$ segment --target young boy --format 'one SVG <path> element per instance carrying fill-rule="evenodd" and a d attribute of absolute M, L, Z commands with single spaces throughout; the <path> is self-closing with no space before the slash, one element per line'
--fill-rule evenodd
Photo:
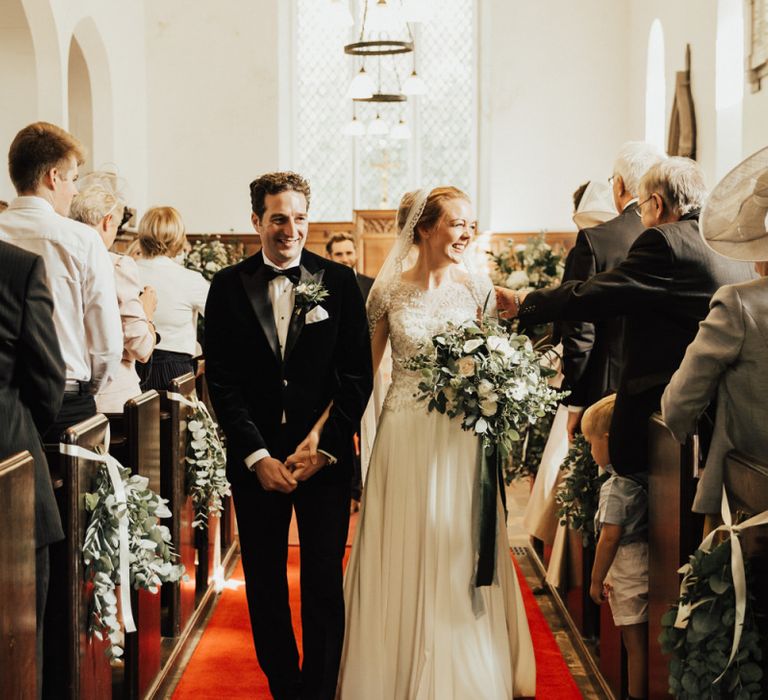
<path fill-rule="evenodd" d="M 591 453 L 596 463 L 611 475 L 601 488 L 595 522 L 599 536 L 591 578 L 590 596 L 598 605 L 608 598 L 615 625 L 620 628 L 628 656 L 628 687 L 630 700 L 647 697 L 648 552 L 647 535 L 647 473 L 643 472 L 625 476 L 615 474 L 610 463 L 608 436 L 616 395 L 609 395 L 588 408 L 582 419 L 582 432 L 591 446 Z"/>

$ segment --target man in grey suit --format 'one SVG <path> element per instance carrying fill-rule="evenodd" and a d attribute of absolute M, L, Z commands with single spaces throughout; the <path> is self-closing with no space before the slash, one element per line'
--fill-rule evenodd
<path fill-rule="evenodd" d="M 759 280 L 722 287 L 712 298 L 709 312 L 664 393 L 661 402 L 664 420 L 675 437 L 682 443 L 694 429 L 698 418 L 716 396 L 717 406 L 714 429 L 705 468 L 699 481 L 692 510 L 699 513 L 719 514 L 726 454 L 733 449 L 764 461 L 768 452 L 768 274 L 768 235 L 765 224 L 768 207 L 768 149 L 763 149 L 728 174 L 713 192 L 702 217 L 702 233 L 709 246 L 721 254 L 741 260 L 754 260 Z M 752 193 L 744 197 L 744 189 L 753 187 Z"/>
<path fill-rule="evenodd" d="M 697 332 L 699 323 L 706 315 L 710 299 L 721 286 L 751 279 L 755 276 L 749 265 L 732 261 L 718 255 L 705 245 L 699 234 L 698 215 L 706 193 L 700 168 L 694 161 L 675 156 L 653 166 L 642 179 L 637 209 L 646 230 L 635 240 L 626 259 L 614 268 L 596 275 L 586 282 L 572 281 L 553 289 L 524 293 L 497 288 L 499 311 L 535 323 L 559 319 L 575 321 L 625 317 L 622 364 L 609 440 L 611 463 L 617 473 L 626 475 L 647 469 L 648 418 L 658 409 L 663 390 L 680 363 L 687 347 Z"/>
<path fill-rule="evenodd" d="M 626 258 L 632 245 L 644 229 L 642 221 L 636 214 L 640 181 L 649 168 L 663 159 L 664 155 L 656 146 L 643 142 L 628 142 L 622 146 L 616 158 L 610 180 L 615 207 L 619 214 L 608 221 L 579 231 L 575 244 L 568 256 L 562 282 L 589 280 L 594 275 L 616 267 Z M 569 412 L 567 425 L 569 440 L 573 439 L 585 409 L 604 396 L 617 390 L 621 365 L 623 329 L 623 317 L 615 316 L 594 321 L 565 322 L 560 325 L 563 359 L 564 388 L 572 392 L 563 401 Z"/>

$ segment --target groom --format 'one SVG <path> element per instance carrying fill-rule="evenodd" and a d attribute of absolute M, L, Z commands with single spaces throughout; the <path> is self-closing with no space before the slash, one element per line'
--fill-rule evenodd
<path fill-rule="evenodd" d="M 342 564 L 348 528 L 353 435 L 367 403 L 372 386 L 371 353 L 364 304 L 352 270 L 303 250 L 308 230 L 309 185 L 300 175 L 286 171 L 263 175 L 251 183 L 252 222 L 261 239 L 262 250 L 245 261 L 217 273 L 212 282 L 206 307 L 206 373 L 215 412 L 227 438 L 227 475 L 232 484 L 252 631 L 257 655 L 275 700 L 329 700 L 334 697 L 344 631 Z M 291 622 L 286 571 L 289 525 L 294 508 L 297 516 L 300 544 L 303 657 L 302 669 Z M 329 404 L 330 412 L 315 453 L 299 447 Z"/>

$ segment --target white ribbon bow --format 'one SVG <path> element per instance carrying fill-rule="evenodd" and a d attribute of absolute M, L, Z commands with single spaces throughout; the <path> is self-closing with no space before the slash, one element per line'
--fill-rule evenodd
<path fill-rule="evenodd" d="M 720 531 L 728 532 L 731 540 L 731 570 L 734 588 L 735 602 L 735 610 L 734 633 L 731 654 L 725 667 L 714 683 L 721 680 L 735 658 L 740 642 L 745 616 L 747 595 L 746 584 L 746 576 L 742 549 L 739 535 L 743 530 L 768 523 L 768 510 L 756 515 L 737 525 L 733 525 L 726 490 L 723 485 L 721 505 L 721 513 L 723 524 L 711 532 L 702 542 L 698 549 L 710 553 L 715 534 Z M 704 600 L 692 605 L 688 603 L 679 605 L 674 626 L 679 629 L 686 629 L 692 612 L 698 605 L 708 601 Z M 691 564 L 686 564 L 677 571 L 684 575 L 680 588 L 680 596 L 687 592 Z"/>
<path fill-rule="evenodd" d="M 103 447 L 104 453 L 99 453 L 88 450 L 80 446 L 60 443 L 60 452 L 66 455 L 101 463 L 106 466 L 112 485 L 118 508 L 119 564 L 120 601 L 124 626 L 126 633 L 136 632 L 136 628 L 132 612 L 130 590 L 129 548 L 127 503 L 124 486 L 118 467 L 122 467 L 117 459 L 109 454 L 110 436 L 110 429 L 108 424 L 105 433 Z"/>

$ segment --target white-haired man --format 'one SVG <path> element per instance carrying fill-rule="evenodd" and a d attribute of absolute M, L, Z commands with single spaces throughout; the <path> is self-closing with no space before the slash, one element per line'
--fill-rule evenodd
<path fill-rule="evenodd" d="M 610 181 L 617 216 L 604 223 L 579 231 L 576 242 L 567 259 L 563 282 L 574 280 L 584 281 L 621 263 L 627 256 L 632 245 L 645 228 L 637 214 L 638 192 L 641 179 L 651 167 L 666 157 L 658 147 L 645 142 L 633 141 L 623 144 L 617 155 Z M 623 322 L 622 317 L 612 317 L 594 321 L 565 322 L 560 325 L 563 354 L 564 387 L 572 393 L 562 402 L 568 406 L 568 436 L 571 441 L 580 425 L 581 417 L 585 409 L 604 396 L 617 391 L 622 352 Z"/>
<path fill-rule="evenodd" d="M 609 441 L 610 462 L 618 474 L 630 474 L 647 469 L 648 417 L 659 408 L 661 394 L 697 331 L 699 322 L 707 315 L 710 298 L 721 286 L 754 279 L 754 272 L 748 264 L 733 261 L 718 255 L 706 246 L 699 234 L 698 214 L 706 194 L 701 170 L 695 162 L 686 158 L 674 157 L 656 164 L 642 177 L 636 211 L 645 229 L 632 246 L 626 259 L 614 268 L 595 275 L 587 281 L 570 281 L 554 289 L 537 291 L 526 294 L 497 288 L 499 310 L 508 315 L 517 315 L 528 323 L 539 323 L 557 319 L 571 321 L 596 320 L 624 316 L 623 354 Z"/>

